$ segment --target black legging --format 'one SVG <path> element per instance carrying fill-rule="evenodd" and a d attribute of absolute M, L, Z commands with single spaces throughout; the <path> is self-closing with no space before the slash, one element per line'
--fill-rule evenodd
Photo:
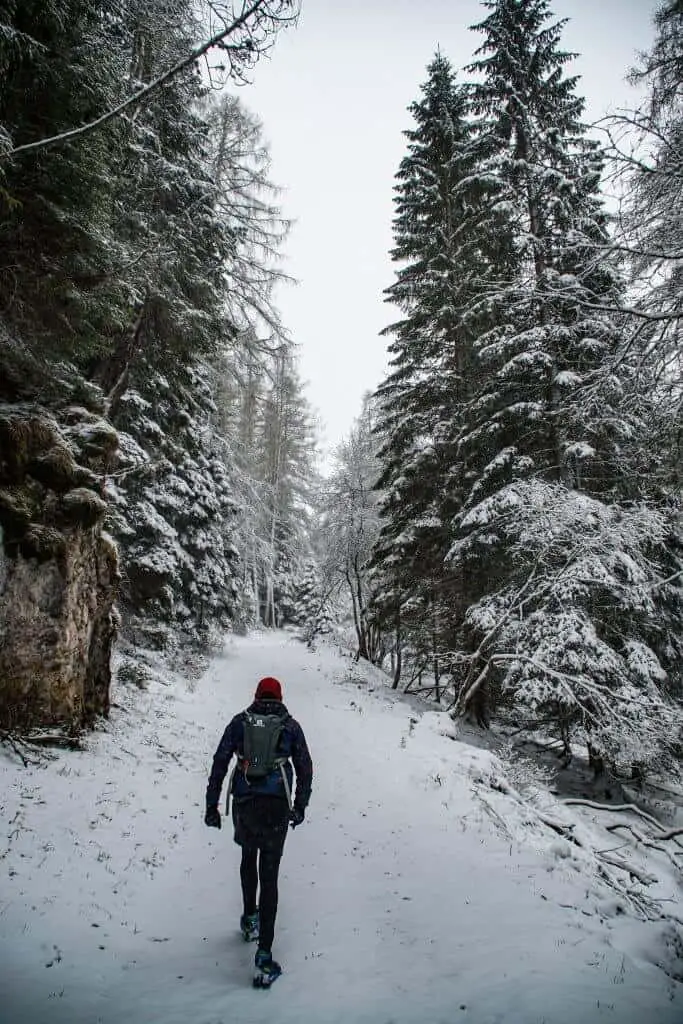
<path fill-rule="evenodd" d="M 260 898 L 258 903 L 259 917 L 259 948 L 271 952 L 278 901 L 278 878 L 282 847 L 271 849 L 260 849 L 251 845 L 243 845 L 240 870 L 245 915 L 255 914 L 257 907 L 257 888 L 260 882 Z"/>

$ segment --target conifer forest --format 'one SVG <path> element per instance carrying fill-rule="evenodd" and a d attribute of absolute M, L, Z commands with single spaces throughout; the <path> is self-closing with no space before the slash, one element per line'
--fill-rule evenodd
<path fill-rule="evenodd" d="M 406 112 L 402 159 L 385 190 L 393 195 L 393 246 L 387 255 L 386 328 L 371 344 L 389 350 L 388 373 L 349 414 L 350 429 L 326 465 L 321 455 L 319 418 L 303 381 L 297 341 L 278 310 L 291 225 L 282 211 L 264 124 L 250 105 L 249 82 L 286 34 L 297 33 L 298 5 L 289 0 L 0 0 L 0 733 L 5 743 L 73 743 L 109 713 L 113 686 L 145 687 L 144 650 L 176 662 L 207 655 L 225 634 L 288 628 L 304 643 L 336 642 L 385 673 L 388 685 L 485 731 L 503 723 L 520 736 L 544 736 L 565 759 L 581 747 L 597 777 L 679 776 L 683 746 L 683 2 L 661 0 L 632 75 L 640 104 L 591 126 L 567 48 L 562 5 L 544 0 L 483 0 L 467 56 L 437 44 Z"/>

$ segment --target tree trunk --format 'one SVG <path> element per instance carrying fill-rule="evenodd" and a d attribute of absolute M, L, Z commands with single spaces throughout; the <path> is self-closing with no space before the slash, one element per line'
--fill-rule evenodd
<path fill-rule="evenodd" d="M 587 743 L 589 764 L 593 771 L 594 777 L 596 780 L 605 774 L 605 765 L 603 757 L 597 752 L 590 742 Z"/>
<path fill-rule="evenodd" d="M 402 649 L 400 633 L 397 628 L 396 637 L 396 658 L 394 674 L 393 673 L 392 689 L 397 689 L 400 681 L 402 669 Z"/>
<path fill-rule="evenodd" d="M 367 659 L 367 651 L 365 645 L 365 641 L 362 630 L 357 605 L 355 591 L 348 569 L 346 569 L 345 574 L 351 598 L 355 632 L 357 637 L 357 649 L 355 659 L 357 661 L 362 657 Z"/>
<path fill-rule="evenodd" d="M 441 700 L 440 681 L 440 669 L 438 653 L 438 641 L 437 618 L 436 605 L 432 597 L 432 642 L 433 664 L 433 669 L 435 685 L 435 699 L 438 704 Z"/>

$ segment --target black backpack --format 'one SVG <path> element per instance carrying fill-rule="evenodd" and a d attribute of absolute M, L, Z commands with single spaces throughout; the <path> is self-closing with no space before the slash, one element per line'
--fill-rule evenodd
<path fill-rule="evenodd" d="M 264 779 L 286 762 L 287 758 L 279 755 L 278 750 L 281 736 L 286 720 L 282 715 L 253 713 L 248 711 L 244 713 L 243 753 L 240 757 L 240 768 L 249 782 L 257 782 Z"/>

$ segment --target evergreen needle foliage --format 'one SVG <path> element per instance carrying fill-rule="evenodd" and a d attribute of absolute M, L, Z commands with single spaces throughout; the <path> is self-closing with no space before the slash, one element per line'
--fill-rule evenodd
<path fill-rule="evenodd" d="M 204 642 L 215 628 L 261 622 L 273 626 L 287 619 L 287 597 L 312 556 L 310 496 L 315 488 L 315 431 L 297 370 L 294 349 L 281 324 L 273 299 L 274 284 L 283 279 L 279 258 L 288 227 L 279 210 L 260 124 L 234 95 L 215 87 L 241 80 L 297 9 L 289 0 L 258 0 L 236 12 L 230 4 L 196 4 L 190 0 L 9 0 L 0 9 L 0 399 L 21 411 L 25 401 L 47 405 L 58 422 L 74 423 L 74 406 L 86 406 L 105 418 L 111 437 L 96 480 L 123 563 L 119 595 L 125 632 L 162 647 L 179 636 Z M 234 24 L 223 42 L 224 71 L 207 78 L 194 58 L 209 37 Z M 0 484 L 11 467 L 0 451 Z"/>
<path fill-rule="evenodd" d="M 662 346 L 672 347 L 671 323 L 654 346 L 629 344 L 628 269 L 612 235 L 600 190 L 605 158 L 582 122 L 583 103 L 560 41 L 564 22 L 554 20 L 546 0 L 486 0 L 475 58 L 459 79 L 442 53 L 430 63 L 420 99 L 409 108 L 414 122 L 395 188 L 395 280 L 386 295 L 404 316 L 389 327 L 391 371 L 377 392 L 382 449 L 380 527 L 372 558 L 373 613 L 376 623 L 403 645 L 420 680 L 427 671 L 438 700 L 446 677 L 454 708 L 488 724 L 495 713 L 508 713 L 532 730 L 540 720 L 566 743 L 583 740 L 596 764 L 651 768 L 676 751 L 680 738 L 682 587 L 678 492 L 662 483 L 662 457 L 653 450 L 653 433 L 661 438 L 670 403 L 660 402 Z M 680 13 L 673 2 L 659 16 L 661 36 L 654 54 L 666 53 L 666 82 L 659 62 L 652 106 L 659 111 L 680 101 L 680 62 L 676 63 L 673 23 Z M 680 309 L 681 292 L 673 271 L 653 276 L 647 301 Z M 658 203 L 657 186 L 636 178 L 633 203 Z"/>

